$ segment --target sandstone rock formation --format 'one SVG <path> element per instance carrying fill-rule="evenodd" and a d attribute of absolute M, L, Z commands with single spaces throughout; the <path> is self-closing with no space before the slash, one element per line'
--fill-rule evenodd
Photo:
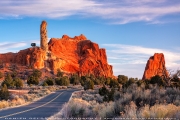
<path fill-rule="evenodd" d="M 143 80 L 148 79 L 149 79 L 154 76 L 157 75 L 163 76 L 162 75 L 168 76 L 168 73 L 165 66 L 165 61 L 164 54 L 162 53 L 155 53 L 153 57 L 152 55 L 147 62 L 145 69 L 144 74 L 142 78 Z"/>
<path fill-rule="evenodd" d="M 70 36 L 64 35 L 61 39 L 53 38 L 51 39 L 49 43 L 49 51 L 51 52 L 52 56 L 57 56 L 50 60 L 51 68 L 55 71 L 59 68 L 63 71 L 68 72 L 77 73 L 80 75 L 93 74 L 96 76 L 104 76 L 109 77 L 113 76 L 112 66 L 107 64 L 107 58 L 106 54 L 105 49 L 99 49 L 99 48 L 98 44 L 94 43 L 89 40 L 83 35 L 81 34 L 80 36 L 76 36 L 73 38 L 68 37 Z"/>
<path fill-rule="evenodd" d="M 40 48 L 38 47 L 33 47 L 35 48 L 30 48 L 23 50 L 22 50 L 17 53 L 12 53 L 0 54 L 0 60 L 4 63 L 13 63 L 21 65 L 28 66 L 39 69 L 44 68 L 44 61 L 46 56 L 46 52 Z"/>
<path fill-rule="evenodd" d="M 59 38 L 51 38 L 51 39 L 48 44 L 49 52 L 48 58 L 46 60 L 47 52 L 40 47 L 35 47 L 22 50 L 17 53 L 14 53 L 0 54 L 0 60 L 2 60 L 4 64 L 5 63 L 15 63 L 20 65 L 29 66 L 39 69 L 46 67 L 48 67 L 56 73 L 57 69 L 61 69 L 61 71 L 68 73 L 76 73 L 80 75 L 94 74 L 95 76 L 99 76 L 112 77 L 113 75 L 112 66 L 107 64 L 107 58 L 105 49 L 100 49 L 98 45 L 99 44 L 94 43 L 89 40 L 83 35 L 81 34 L 80 36 L 76 36 L 72 38 L 66 35 L 63 35 L 63 37 L 58 39 Z"/>
<path fill-rule="evenodd" d="M 41 47 L 44 51 L 48 51 L 48 43 L 47 30 L 46 29 L 47 25 L 46 21 L 42 21 L 40 28 L 40 35 L 41 39 L 40 44 Z"/>

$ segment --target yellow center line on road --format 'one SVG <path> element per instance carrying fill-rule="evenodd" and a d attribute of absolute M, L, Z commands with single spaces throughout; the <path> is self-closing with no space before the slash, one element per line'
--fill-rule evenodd
<path fill-rule="evenodd" d="M 3 118 L 9 117 L 15 115 L 23 113 L 34 110 L 38 108 L 42 107 L 50 103 L 59 97 L 63 92 L 61 93 L 56 97 L 50 101 L 44 104 L 37 107 L 33 108 L 23 111 L 11 114 L 5 116 L 1 116 L 0 119 Z"/>

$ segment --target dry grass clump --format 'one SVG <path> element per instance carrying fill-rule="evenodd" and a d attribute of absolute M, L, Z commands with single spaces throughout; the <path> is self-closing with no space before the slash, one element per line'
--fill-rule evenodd
<path fill-rule="evenodd" d="M 103 97 L 98 94 L 98 90 L 86 90 L 88 91 L 80 90 L 82 91 L 75 92 L 73 93 L 72 98 L 82 98 L 84 100 L 88 101 L 92 101 L 103 102 Z"/>
<path fill-rule="evenodd" d="M 4 100 L 2 101 L 0 101 L 0 109 L 4 108 L 9 107 L 9 102 Z"/>
<path fill-rule="evenodd" d="M 157 104 L 151 107 L 148 106 L 150 105 L 147 105 L 144 107 L 142 109 L 139 114 L 140 114 L 139 116 L 146 118 L 180 118 L 180 106 L 178 106 L 171 104 L 164 105 L 160 104 Z"/>
<path fill-rule="evenodd" d="M 146 120 L 147 119 L 165 119 L 169 120 L 171 118 L 175 119 L 180 118 L 180 106 L 178 106 L 171 104 L 164 105 L 162 104 L 155 104 L 155 105 L 150 107 L 149 105 L 145 105 L 145 106 L 139 109 L 137 107 L 133 101 L 132 101 L 127 105 L 125 107 L 125 112 L 121 112 L 119 117 L 118 118 L 124 119 L 128 118 L 129 119 L 142 119 L 142 118 Z"/>
<path fill-rule="evenodd" d="M 110 103 L 104 102 L 106 103 L 102 103 L 98 104 L 100 103 L 92 104 L 93 111 L 91 112 L 93 112 L 95 116 L 93 117 L 102 118 L 113 118 L 115 114 L 113 113 L 115 113 L 114 108 L 114 102 L 108 102 Z"/>
<path fill-rule="evenodd" d="M 87 101 L 80 99 L 76 98 L 72 98 L 68 103 L 64 104 L 63 109 L 57 114 L 50 118 L 50 119 L 59 118 L 70 118 L 77 117 L 75 118 L 81 117 L 79 118 L 86 117 L 89 115 L 89 109 L 90 105 Z"/>
<path fill-rule="evenodd" d="M 10 104 L 11 108 L 13 106 L 21 105 L 25 103 L 26 101 L 22 98 L 18 98 L 18 97 L 15 99 L 11 100 Z"/>

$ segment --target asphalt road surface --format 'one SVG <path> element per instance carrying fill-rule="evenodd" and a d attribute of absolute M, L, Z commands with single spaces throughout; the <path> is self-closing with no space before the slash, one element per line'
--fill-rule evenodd
<path fill-rule="evenodd" d="M 74 91 L 78 91 L 77 90 L 72 90 L 74 89 L 70 90 L 62 90 L 56 91 L 56 92 L 49 95 L 42 99 L 28 105 L 23 106 L 9 109 L 1 111 L 0 112 L 0 120 L 44 120 L 58 112 L 62 109 L 64 103 L 68 102 L 71 95 Z"/>

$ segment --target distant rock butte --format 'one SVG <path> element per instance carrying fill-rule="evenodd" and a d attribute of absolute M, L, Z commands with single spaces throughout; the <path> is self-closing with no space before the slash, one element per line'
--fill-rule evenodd
<path fill-rule="evenodd" d="M 100 49 L 98 45 L 99 44 L 94 43 L 89 40 L 83 35 L 81 34 L 80 36 L 76 36 L 73 38 L 68 37 L 70 36 L 64 35 L 63 34 L 62 38 L 51 38 L 48 44 L 48 54 L 49 52 L 48 57 L 46 52 L 39 47 L 30 48 L 23 50 L 22 50 L 17 53 L 12 53 L 0 54 L 0 60 L 6 63 L 15 63 L 21 65 L 28 66 L 32 66 L 33 68 L 40 69 L 46 67 L 50 68 L 52 70 L 56 73 L 57 69 L 59 69 L 67 73 L 76 73 L 80 75 L 93 74 L 96 76 L 100 76 L 111 77 L 113 76 L 112 66 L 107 63 L 107 58 L 105 49 Z"/>
<path fill-rule="evenodd" d="M 165 61 L 164 54 L 162 53 L 155 53 L 153 57 L 152 55 L 147 62 L 145 69 L 144 74 L 142 78 L 143 80 L 148 79 L 149 79 L 154 76 L 156 75 L 160 75 L 160 76 L 164 75 L 168 76 L 168 71 L 166 69 L 165 65 Z"/>

